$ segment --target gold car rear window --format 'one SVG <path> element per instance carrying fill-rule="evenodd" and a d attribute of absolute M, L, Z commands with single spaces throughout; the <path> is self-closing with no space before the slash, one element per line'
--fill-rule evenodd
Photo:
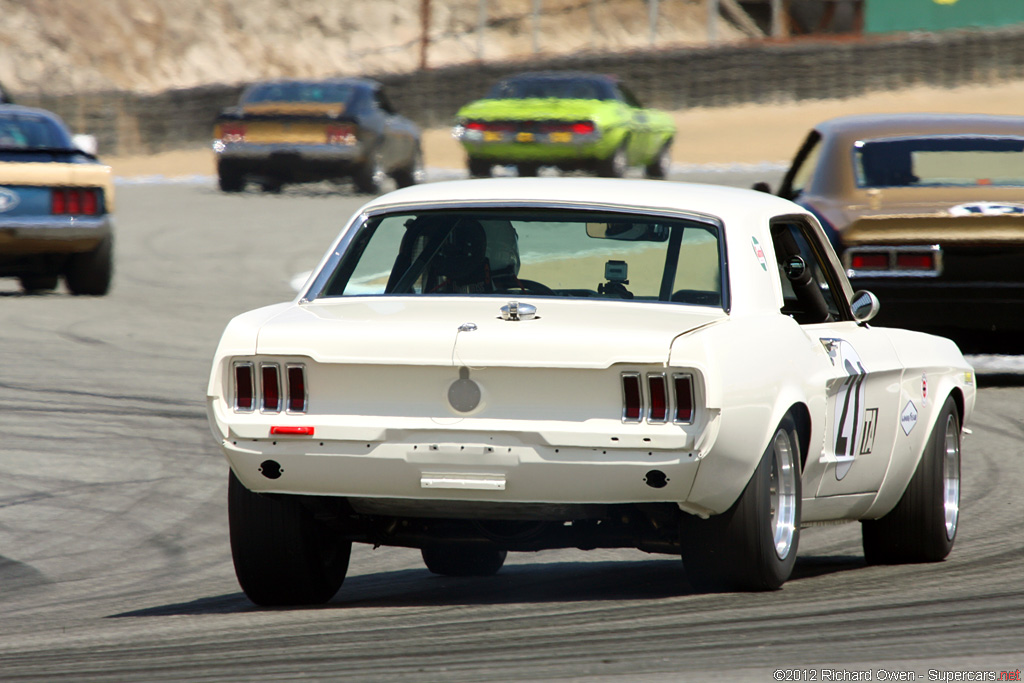
<path fill-rule="evenodd" d="M 857 142 L 854 147 L 854 159 L 858 187 L 967 186 L 1024 186 L 1024 138 L 985 136 L 936 136 L 866 141 Z"/>

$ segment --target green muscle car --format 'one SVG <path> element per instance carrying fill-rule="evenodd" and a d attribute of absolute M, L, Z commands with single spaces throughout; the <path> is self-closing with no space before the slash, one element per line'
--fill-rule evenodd
<path fill-rule="evenodd" d="M 579 72 L 535 72 L 516 75 L 498 82 L 484 98 L 468 104 L 459 110 L 453 133 L 467 151 L 469 172 L 472 177 L 488 177 L 494 165 L 515 165 L 520 176 L 534 176 L 541 166 L 553 166 L 564 171 L 588 171 L 604 177 L 621 177 L 629 166 L 642 166 L 647 177 L 664 179 L 670 163 L 670 150 L 676 130 L 673 119 L 666 112 L 643 108 L 633 95 L 613 77 Z"/>

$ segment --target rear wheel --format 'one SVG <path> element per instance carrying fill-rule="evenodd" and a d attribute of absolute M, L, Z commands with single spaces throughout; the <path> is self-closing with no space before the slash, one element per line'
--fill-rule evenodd
<path fill-rule="evenodd" d="M 414 153 L 414 157 L 410 165 L 394 172 L 392 176 L 398 188 L 408 187 L 422 181 L 424 174 L 424 168 L 422 151 L 418 147 Z"/>
<path fill-rule="evenodd" d="M 264 606 L 321 604 L 330 600 L 340 587 L 346 575 L 351 551 L 351 542 L 337 540 L 325 526 L 315 520 L 312 514 L 293 497 L 264 495 L 249 491 L 231 471 L 229 478 L 228 505 L 231 551 L 239 584 L 251 602 Z"/>
<path fill-rule="evenodd" d="M 625 141 L 607 158 L 602 160 L 598 163 L 597 172 L 598 176 L 603 177 L 620 178 L 625 175 L 627 168 L 627 156 L 626 154 L 627 144 Z"/>
<path fill-rule="evenodd" d="M 451 545 L 425 546 L 421 551 L 423 559 L 429 571 L 436 574 L 447 576 L 491 576 L 498 572 L 503 565 L 507 555 L 506 551 L 483 547 Z"/>
<path fill-rule="evenodd" d="M 65 281 L 69 290 L 76 295 L 88 295 L 101 296 L 108 293 L 112 277 L 112 238 L 109 234 L 92 251 L 81 253 L 72 254 L 68 260 L 64 273 Z"/>
<path fill-rule="evenodd" d="M 470 178 L 486 178 L 491 176 L 492 168 L 493 164 L 489 161 L 480 159 L 470 158 L 468 160 L 468 170 Z"/>
<path fill-rule="evenodd" d="M 681 526 L 682 559 L 690 582 L 699 590 L 747 590 L 758 591 L 778 589 L 789 577 L 795 563 L 799 538 L 801 493 L 799 465 L 800 461 L 799 444 L 794 422 L 788 415 L 779 425 L 758 466 L 737 502 L 725 513 L 704 520 L 685 514 Z"/>
<path fill-rule="evenodd" d="M 245 185 L 245 180 L 244 176 L 237 167 L 233 164 L 222 161 L 217 165 L 218 175 L 218 181 L 219 189 L 224 192 L 239 192 L 243 190 Z"/>
<path fill-rule="evenodd" d="M 18 277 L 22 288 L 26 293 L 32 293 L 48 291 L 55 289 L 58 284 L 58 275 L 52 274 L 37 274 L 33 275 L 27 275 Z"/>
<path fill-rule="evenodd" d="M 927 442 L 914 475 L 896 507 L 881 519 L 862 521 L 862 540 L 866 561 L 870 564 L 885 564 L 931 562 L 940 561 L 948 555 L 954 544 L 958 523 L 960 484 L 960 418 L 953 398 L 948 396 Z"/>
<path fill-rule="evenodd" d="M 383 174 L 380 168 L 380 160 L 378 152 L 373 152 L 368 156 L 366 161 L 356 171 L 353 176 L 355 187 L 358 192 L 366 194 L 377 194 L 380 190 L 380 184 Z"/>
<path fill-rule="evenodd" d="M 654 179 L 663 179 L 667 177 L 671 161 L 671 150 L 672 140 L 669 140 L 662 146 L 653 160 L 645 168 L 645 173 L 646 177 Z"/>
<path fill-rule="evenodd" d="M 519 177 L 536 177 L 539 172 L 539 164 L 523 163 L 517 165 L 517 172 Z"/>

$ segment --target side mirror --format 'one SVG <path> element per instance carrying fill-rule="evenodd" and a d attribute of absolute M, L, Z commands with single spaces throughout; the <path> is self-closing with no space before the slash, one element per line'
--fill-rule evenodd
<path fill-rule="evenodd" d="M 769 183 L 763 181 L 759 181 L 752 184 L 752 189 L 756 191 L 772 194 L 771 187 Z"/>
<path fill-rule="evenodd" d="M 72 136 L 72 142 L 76 148 L 90 155 L 95 156 L 98 149 L 97 141 L 95 136 L 86 134 L 76 134 Z"/>
<path fill-rule="evenodd" d="M 880 309 L 880 303 L 876 296 L 869 291 L 861 290 L 855 293 L 851 305 L 852 312 L 856 322 L 861 323 L 866 323 L 875 317 L 878 313 Z"/>

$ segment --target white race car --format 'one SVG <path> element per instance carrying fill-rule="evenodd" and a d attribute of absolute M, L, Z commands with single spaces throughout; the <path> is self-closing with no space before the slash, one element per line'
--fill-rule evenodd
<path fill-rule="evenodd" d="M 255 604 L 311 604 L 331 600 L 345 577 L 352 542 L 419 548 L 429 571 L 445 575 L 487 575 L 499 571 L 508 551 L 614 546 L 681 555 L 690 584 L 700 590 L 778 588 L 791 575 L 802 527 L 837 521 L 862 521 L 864 554 L 871 563 L 937 561 L 950 553 L 958 523 L 961 431 L 975 404 L 974 372 L 953 343 L 943 338 L 867 324 L 880 305 L 869 292 L 854 294 L 815 217 L 794 203 L 762 193 L 714 186 L 611 179 L 515 178 L 429 184 L 396 191 L 369 202 L 351 219 L 295 300 L 244 313 L 230 322 L 216 352 L 207 393 L 211 427 L 230 463 L 229 516 L 236 577 Z"/>

